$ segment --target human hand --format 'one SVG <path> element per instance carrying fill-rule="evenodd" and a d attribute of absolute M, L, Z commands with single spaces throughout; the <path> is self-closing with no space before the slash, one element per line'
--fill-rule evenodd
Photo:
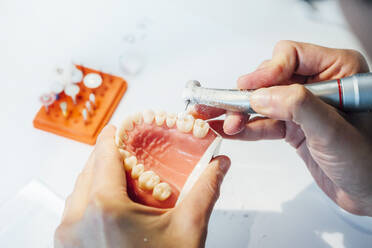
<path fill-rule="evenodd" d="M 219 195 L 219 189 L 223 178 L 230 166 L 230 161 L 225 155 L 214 158 L 186 197 L 174 209 L 159 209 L 138 204 L 130 200 L 127 194 L 125 173 L 122 158 L 114 143 L 115 127 L 107 126 L 102 131 L 98 139 L 97 144 L 85 167 L 77 179 L 74 190 L 67 200 L 61 223 L 55 233 L 55 248 L 86 247 L 90 248 L 99 247 L 137 247 L 204 247 L 206 237 L 209 218 L 214 205 Z"/>
<path fill-rule="evenodd" d="M 272 59 L 262 63 L 255 72 L 243 76 L 238 79 L 238 89 L 257 89 L 250 98 L 252 108 L 258 113 L 267 117 L 256 117 L 248 120 L 249 117 L 238 113 L 227 113 L 226 120 L 210 121 L 210 126 L 227 138 L 247 140 L 274 139 L 284 139 L 297 150 L 319 187 L 334 201 L 342 208 L 354 214 L 372 216 L 372 147 L 370 142 L 372 135 L 372 113 L 341 113 L 312 94 L 302 84 L 340 78 L 355 74 L 369 71 L 368 65 L 362 55 L 356 51 L 326 48 L 310 44 L 288 41 L 281 41 L 275 47 Z M 198 117 L 213 118 L 223 114 L 223 110 L 202 106 L 196 106 L 195 110 Z"/>

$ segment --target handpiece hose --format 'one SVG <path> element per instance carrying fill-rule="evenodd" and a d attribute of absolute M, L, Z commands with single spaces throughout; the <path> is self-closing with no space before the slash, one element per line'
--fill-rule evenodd
<path fill-rule="evenodd" d="M 362 74 L 356 74 L 352 76 L 341 79 L 303 85 L 311 92 L 327 103 L 337 108 L 346 112 L 360 112 L 372 110 L 372 73 L 366 73 Z M 198 81 L 192 80 L 187 83 L 183 93 L 183 99 L 189 103 L 206 105 L 236 112 L 255 113 L 250 104 L 249 98 L 253 91 L 253 90 L 216 89 L 214 89 L 201 87 L 201 85 Z"/>

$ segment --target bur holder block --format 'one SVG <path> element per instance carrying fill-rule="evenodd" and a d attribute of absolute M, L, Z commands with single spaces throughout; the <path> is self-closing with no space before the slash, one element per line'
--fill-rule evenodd
<path fill-rule="evenodd" d="M 39 110 L 33 121 L 33 127 L 46 131 L 81 142 L 92 145 L 96 143 L 97 136 L 105 125 L 106 125 L 127 89 L 127 82 L 122 78 L 85 67 L 78 65 L 75 66 L 82 71 L 84 76 L 89 73 L 99 73 L 103 79 L 101 86 L 95 89 L 89 89 L 81 82 L 77 84 L 80 88 L 80 92 L 76 97 L 76 105 L 74 105 L 72 99 L 63 92 L 59 95 L 59 99 L 49 106 L 47 112 L 44 106 Z M 85 122 L 82 115 L 82 111 L 85 107 L 86 101 L 89 101 L 89 93 L 95 93 L 95 105 L 92 113 L 88 115 L 88 120 Z M 59 105 L 62 102 L 67 102 L 68 113 L 67 117 L 64 117 Z"/>

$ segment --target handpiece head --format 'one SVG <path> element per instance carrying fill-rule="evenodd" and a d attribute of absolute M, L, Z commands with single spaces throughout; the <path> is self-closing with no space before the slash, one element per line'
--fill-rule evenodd
<path fill-rule="evenodd" d="M 239 112 L 254 113 L 253 109 L 250 108 L 249 99 L 250 91 L 244 90 L 216 89 L 202 87 L 199 81 L 191 80 L 187 82 L 182 95 L 184 101 L 188 104 L 200 104 L 204 105 L 223 109 L 231 111 Z"/>
<path fill-rule="evenodd" d="M 199 81 L 193 80 L 191 80 L 187 82 L 182 94 L 182 97 L 185 102 L 186 107 L 186 111 L 190 103 L 195 104 L 194 97 L 193 99 L 195 88 L 201 87 L 201 85 Z"/>

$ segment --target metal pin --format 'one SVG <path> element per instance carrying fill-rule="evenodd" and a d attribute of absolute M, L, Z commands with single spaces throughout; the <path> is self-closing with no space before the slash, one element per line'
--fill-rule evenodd
<path fill-rule="evenodd" d="M 88 114 L 86 109 L 85 108 L 82 110 L 82 114 L 84 121 L 85 125 L 86 124 L 88 120 Z"/>
<path fill-rule="evenodd" d="M 190 103 L 190 100 L 186 100 L 186 105 L 185 110 L 186 112 Z"/>
<path fill-rule="evenodd" d="M 62 111 L 62 113 L 65 118 L 67 117 L 67 102 L 61 102 L 60 105 L 60 107 Z"/>

